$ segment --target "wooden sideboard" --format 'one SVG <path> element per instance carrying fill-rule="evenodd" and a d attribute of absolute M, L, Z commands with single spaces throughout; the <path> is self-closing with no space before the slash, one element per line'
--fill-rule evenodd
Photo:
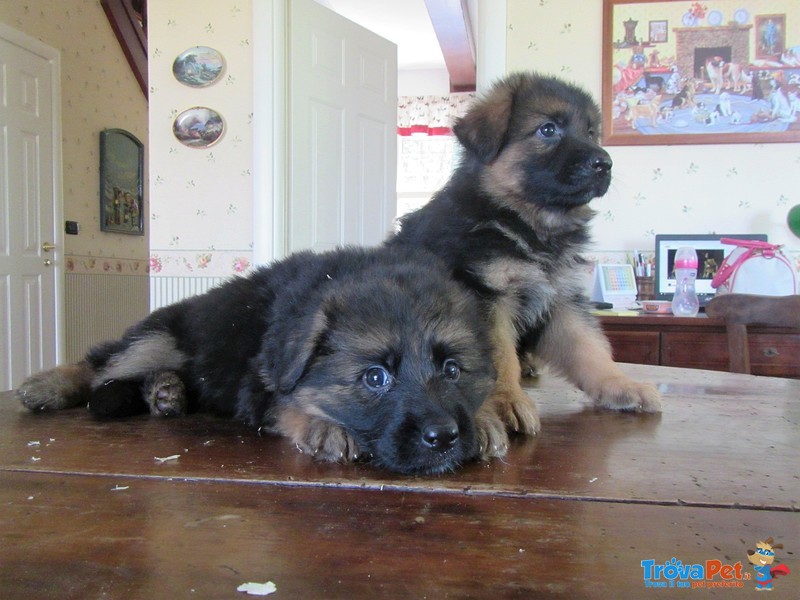
<path fill-rule="evenodd" d="M 696 317 L 676 317 L 672 315 L 641 315 L 634 316 L 602 315 L 598 318 L 612 346 L 615 360 L 621 362 L 728 371 L 728 351 L 724 322 L 701 314 Z M 794 378 L 800 378 L 800 330 L 770 327 L 750 327 L 749 332 L 751 366 L 753 374 Z"/>

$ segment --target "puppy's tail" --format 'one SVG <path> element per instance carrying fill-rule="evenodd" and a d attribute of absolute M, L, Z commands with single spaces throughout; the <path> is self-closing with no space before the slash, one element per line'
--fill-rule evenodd
<path fill-rule="evenodd" d="M 16 392 L 17 396 L 25 407 L 33 411 L 42 411 L 59 410 L 76 406 L 86 402 L 90 396 L 92 380 L 95 374 L 94 370 L 88 362 L 84 361 L 77 364 L 62 366 L 35 374 L 27 379 Z"/>

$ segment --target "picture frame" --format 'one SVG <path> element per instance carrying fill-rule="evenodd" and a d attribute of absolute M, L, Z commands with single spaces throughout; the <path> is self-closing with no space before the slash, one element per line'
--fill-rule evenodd
<path fill-rule="evenodd" d="M 603 144 L 608 145 L 654 145 L 752 143 L 784 143 L 800 141 L 800 59 L 787 36 L 786 24 L 800 22 L 800 4 L 791 0 L 775 0 L 769 14 L 758 14 L 756 2 L 749 5 L 747 0 L 715 0 L 711 11 L 705 3 L 683 0 L 603 0 L 602 85 Z"/>
<path fill-rule="evenodd" d="M 673 275 L 675 254 L 678 248 L 686 246 L 693 247 L 698 255 L 698 270 L 695 288 L 702 307 L 715 295 L 716 291 L 711 285 L 713 277 L 725 258 L 734 250 L 736 246 L 722 243 L 722 238 L 767 241 L 767 234 L 656 234 L 655 239 L 655 267 L 654 300 L 670 300 L 674 294 L 677 282 Z"/>
<path fill-rule="evenodd" d="M 108 129 L 100 132 L 100 230 L 106 232 L 133 235 L 144 235 L 143 179 L 144 175 L 144 145 L 133 134 L 122 129 Z"/>
<path fill-rule="evenodd" d="M 669 38 L 668 33 L 668 20 L 653 20 L 649 22 L 649 42 L 654 44 L 657 43 L 667 43 Z"/>
<path fill-rule="evenodd" d="M 756 57 L 760 59 L 771 60 L 775 60 L 780 58 L 785 50 L 786 40 L 786 14 L 769 14 L 767 15 L 756 15 L 755 20 L 756 52 Z"/>

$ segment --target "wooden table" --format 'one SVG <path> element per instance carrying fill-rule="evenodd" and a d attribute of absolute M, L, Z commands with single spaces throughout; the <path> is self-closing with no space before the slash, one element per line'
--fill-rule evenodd
<path fill-rule="evenodd" d="M 0 395 L 0 599 L 184 598 L 246 598 L 236 587 L 245 582 L 275 582 L 277 598 L 646 598 L 658 592 L 646 588 L 642 560 L 663 566 L 674 557 L 684 564 L 742 565 L 742 579 L 702 579 L 699 594 L 753 598 L 756 589 L 746 551 L 768 536 L 785 545 L 776 555 L 793 573 L 776 581 L 770 598 L 797 598 L 800 579 L 800 381 L 679 368 L 623 365 L 632 376 L 657 382 L 665 399 L 663 415 L 637 415 L 595 411 L 581 394 L 551 375 L 529 383 L 528 390 L 540 403 L 543 431 L 536 439 L 515 439 L 507 459 L 468 465 L 454 474 L 431 477 L 400 476 L 363 465 L 316 464 L 283 439 L 259 435 L 239 424 L 202 415 L 162 420 L 145 417 L 113 422 L 94 421 L 81 409 L 39 416 L 25 412 L 10 393 Z M 711 585 L 741 585 L 741 589 L 709 589 Z M 181 456 L 161 463 L 155 457 Z"/>

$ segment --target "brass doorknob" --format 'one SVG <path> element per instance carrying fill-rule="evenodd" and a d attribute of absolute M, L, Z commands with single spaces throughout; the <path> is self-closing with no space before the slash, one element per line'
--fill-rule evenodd
<path fill-rule="evenodd" d="M 52 265 L 52 261 L 49 259 L 45 259 L 43 262 L 44 266 L 48 267 Z"/>
<path fill-rule="evenodd" d="M 44 242 L 42 245 L 42 250 L 45 252 L 49 252 L 55 249 L 56 245 L 49 242 Z"/>

